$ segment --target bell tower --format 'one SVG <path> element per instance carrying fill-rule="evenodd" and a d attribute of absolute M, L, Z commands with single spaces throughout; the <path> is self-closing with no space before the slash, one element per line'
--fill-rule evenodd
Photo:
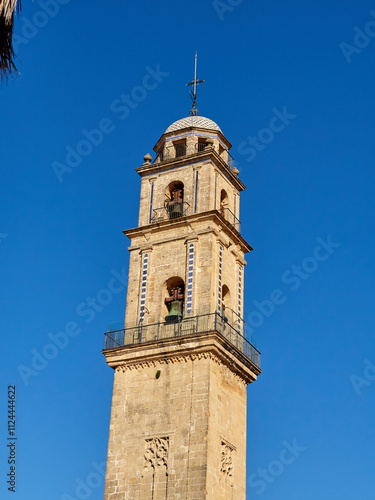
<path fill-rule="evenodd" d="M 260 354 L 247 337 L 243 309 L 245 254 L 252 249 L 241 235 L 240 218 L 240 194 L 245 188 L 239 177 L 229 152 L 231 145 L 214 121 L 194 114 L 170 125 L 155 145 L 155 160 L 147 153 L 143 165 L 136 169 L 141 178 L 138 227 L 124 231 L 131 242 L 125 324 L 122 330 L 106 332 L 103 352 L 108 365 L 115 369 L 104 500 L 203 500 L 244 500 L 246 493 L 246 386 L 260 375 Z"/>

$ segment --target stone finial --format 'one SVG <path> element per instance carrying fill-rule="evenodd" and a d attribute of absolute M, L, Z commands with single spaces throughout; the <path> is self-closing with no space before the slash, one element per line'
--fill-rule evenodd
<path fill-rule="evenodd" d="M 232 170 L 233 174 L 237 176 L 238 176 L 239 172 L 239 171 L 235 166 Z"/>
<path fill-rule="evenodd" d="M 144 157 L 144 161 L 143 166 L 150 165 L 152 158 L 150 154 L 148 152 Z"/>

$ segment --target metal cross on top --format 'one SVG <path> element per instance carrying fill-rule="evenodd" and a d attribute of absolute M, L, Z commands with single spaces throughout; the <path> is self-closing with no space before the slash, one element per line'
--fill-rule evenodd
<path fill-rule="evenodd" d="M 192 109 L 188 113 L 193 116 L 199 115 L 199 112 L 196 107 L 197 89 L 197 85 L 204 82 L 206 80 L 198 80 L 197 77 L 197 51 L 195 54 L 195 72 L 193 81 L 185 85 L 189 86 L 193 84 L 193 90 L 190 91 L 190 95 L 193 103 Z"/>

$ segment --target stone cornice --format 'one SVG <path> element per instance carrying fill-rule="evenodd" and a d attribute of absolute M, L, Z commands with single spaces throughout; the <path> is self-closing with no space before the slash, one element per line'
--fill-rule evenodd
<path fill-rule="evenodd" d="M 186 226 L 186 224 L 208 220 L 213 222 L 217 227 L 209 227 L 203 232 L 213 232 L 218 236 L 221 230 L 224 230 L 227 236 L 237 245 L 242 249 L 244 253 L 251 252 L 252 248 L 240 234 L 225 218 L 221 216 L 218 210 L 213 210 L 204 212 L 181 217 L 177 219 L 168 220 L 157 222 L 143 226 L 126 230 L 122 232 L 131 240 L 137 237 L 147 236 L 147 241 L 150 235 L 168 229 L 169 231 L 172 227 L 175 229 Z M 141 247 L 136 245 L 129 248 L 129 249 L 134 250 Z M 180 239 L 185 239 L 189 237 L 188 235 L 181 235 Z M 174 235 L 172 239 L 174 240 L 179 239 L 176 235 Z M 198 230 L 196 234 L 202 234 L 202 230 Z M 153 240 L 152 244 L 157 244 L 157 242 Z M 167 241 L 164 237 L 163 242 Z"/>
<path fill-rule="evenodd" d="M 153 367 L 158 368 L 164 364 L 173 364 L 187 362 L 192 361 L 190 362 L 198 361 L 202 359 L 210 359 L 220 366 L 225 366 L 226 370 L 228 370 L 228 375 L 230 374 L 242 385 L 247 385 L 254 380 L 249 381 L 240 374 L 232 371 L 230 367 L 224 363 L 222 361 L 218 356 L 216 356 L 212 353 L 200 353 L 198 354 L 193 354 L 182 356 L 170 358 L 166 358 L 158 360 L 152 361 L 143 362 L 132 364 L 123 364 L 116 367 L 115 370 L 117 372 L 125 372 L 129 370 L 141 370 L 146 368 Z"/>
<path fill-rule="evenodd" d="M 109 366 L 119 371 L 147 368 L 151 366 L 156 367 L 162 364 L 189 362 L 204 359 L 210 359 L 221 365 L 225 366 L 230 372 L 244 384 L 248 384 L 256 380 L 261 371 L 257 366 L 232 344 L 216 331 L 207 332 L 179 337 L 123 346 L 113 349 L 103 351 Z"/>
<path fill-rule="evenodd" d="M 175 168 L 187 166 L 200 162 L 211 160 L 239 191 L 243 191 L 246 187 L 238 177 L 233 172 L 226 163 L 214 149 L 210 149 L 210 150 L 199 152 L 184 156 L 170 159 L 156 163 L 145 164 L 138 168 L 136 168 L 136 171 L 141 177 L 169 170 Z"/>

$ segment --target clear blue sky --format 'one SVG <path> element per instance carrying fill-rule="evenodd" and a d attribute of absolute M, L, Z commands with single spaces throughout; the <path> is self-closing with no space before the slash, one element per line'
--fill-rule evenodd
<path fill-rule="evenodd" d="M 216 121 L 233 145 L 231 151 L 246 187 L 241 204 L 242 234 L 255 249 L 246 260 L 245 318 L 262 353 L 262 376 L 248 388 L 248 500 L 374 500 L 375 416 L 374 275 L 375 17 L 374 2 L 290 0 L 199 2 L 84 2 L 64 0 L 57 8 L 55 3 L 23 2 L 23 12 L 15 28 L 21 78 L 1 88 L 1 184 L 0 259 L 2 286 L 0 290 L 2 346 L 1 353 L 0 497 L 21 500 L 69 500 L 83 497 L 97 500 L 103 497 L 104 481 L 95 466 L 106 460 L 113 373 L 100 352 L 108 322 L 123 321 L 126 293 L 120 277 L 127 274 L 128 242 L 121 230 L 136 226 L 140 182 L 135 170 L 171 122 L 187 115 L 191 104 L 185 84 L 193 78 L 194 51 L 198 49 L 198 76 L 207 81 L 199 87 L 198 108 L 201 114 Z M 7 385 L 17 383 L 17 494 L 6 491 L 7 455 Z M 101 141 L 58 178 L 52 165 L 66 164 L 67 146 L 76 149 L 87 133 L 100 125 L 106 130 Z M 34 356 L 44 350 L 51 359 L 21 378 L 20 365 L 31 369 Z M 132 108 L 118 110 L 120 94 L 133 94 Z M 86 300 L 99 294 L 106 304 L 94 312 Z M 66 328 L 71 335 L 65 348 L 46 348 L 52 337 L 63 347 Z M 149 89 L 143 91 L 144 77 L 159 67 L 159 81 L 147 79 Z M 115 275 L 120 275 L 112 297 L 104 292 Z M 272 119 L 279 113 L 288 114 L 284 126 Z M 269 297 L 278 296 L 281 303 L 270 306 Z M 277 123 L 279 131 L 270 132 L 270 125 Z M 248 142 L 256 140 L 258 151 Z"/>

